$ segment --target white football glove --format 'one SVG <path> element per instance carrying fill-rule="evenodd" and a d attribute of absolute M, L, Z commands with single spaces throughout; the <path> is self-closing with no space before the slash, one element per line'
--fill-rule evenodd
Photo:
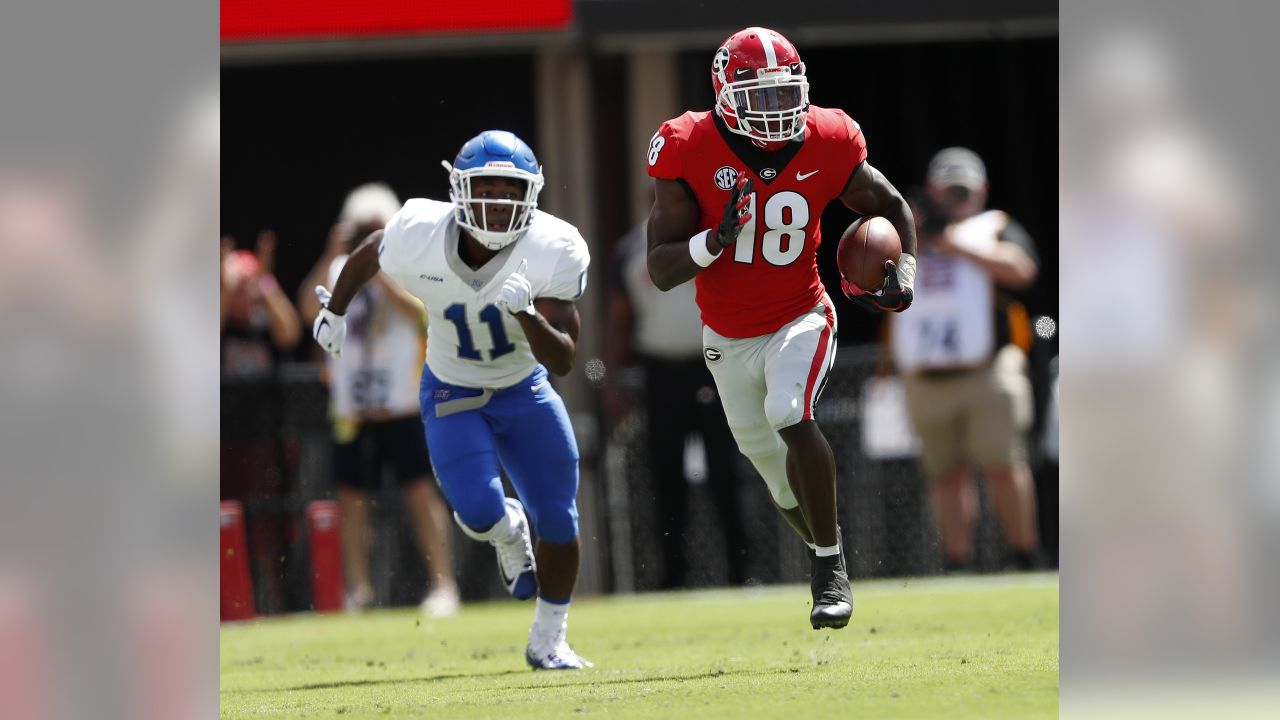
<path fill-rule="evenodd" d="M 532 301 L 532 290 L 531 285 L 524 273 L 527 268 L 527 259 L 521 261 L 521 263 L 516 271 L 506 278 L 495 302 L 496 306 L 512 314 L 525 313 L 536 314 Z"/>
<path fill-rule="evenodd" d="M 335 357 L 339 357 L 346 334 L 345 317 L 329 311 L 328 306 L 331 299 L 331 294 L 324 286 L 315 286 L 315 292 L 322 306 L 313 325 L 313 336 L 316 341 L 326 352 Z"/>

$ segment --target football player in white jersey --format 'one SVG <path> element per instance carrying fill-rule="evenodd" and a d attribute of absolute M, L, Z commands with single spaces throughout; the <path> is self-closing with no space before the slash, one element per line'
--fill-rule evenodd
<path fill-rule="evenodd" d="M 419 394 L 430 455 L 441 488 L 465 534 L 496 547 L 501 576 L 512 595 L 522 600 L 538 595 L 525 659 L 534 669 L 579 669 L 588 665 L 566 642 L 567 614 L 578 571 L 579 551 L 576 500 L 579 453 L 563 402 L 548 382 L 547 369 L 561 376 L 573 369 L 580 322 L 575 303 L 585 291 L 589 256 L 586 244 L 574 226 L 537 209 L 537 196 L 544 182 L 534 154 L 522 140 L 506 131 L 485 131 L 464 144 L 449 169 L 451 203 L 410 199 L 381 232 L 375 232 L 350 255 L 331 292 L 316 288 L 324 306 L 313 325 L 314 338 L 328 353 L 340 354 L 345 333 L 344 313 L 355 293 L 381 269 L 424 304 L 428 314 L 428 350 Z M 509 477 L 520 499 L 504 497 L 500 469 Z M 539 537 L 536 554 L 530 538 L 530 520 Z"/>

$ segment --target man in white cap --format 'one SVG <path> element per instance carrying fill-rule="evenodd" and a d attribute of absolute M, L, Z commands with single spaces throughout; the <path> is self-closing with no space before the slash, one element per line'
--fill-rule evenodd
<path fill-rule="evenodd" d="M 915 206 L 921 253 L 912 311 L 892 316 L 892 358 L 903 377 L 909 413 L 921 441 L 921 462 L 931 484 L 931 500 L 948 570 L 966 569 L 973 561 L 978 498 L 972 470 L 981 467 L 999 522 L 1019 568 L 1035 567 L 1039 553 L 1034 487 L 1026 456 L 1025 436 L 1032 419 L 1031 387 L 1026 372 L 1026 353 L 1030 345 L 1030 330 L 1025 309 L 1002 291 L 1022 291 L 1031 285 L 1038 272 L 1037 254 L 1028 233 L 1005 212 L 985 209 L 988 188 L 986 168 L 979 156 L 968 148 L 952 147 L 939 151 L 929 163 L 924 193 Z"/>

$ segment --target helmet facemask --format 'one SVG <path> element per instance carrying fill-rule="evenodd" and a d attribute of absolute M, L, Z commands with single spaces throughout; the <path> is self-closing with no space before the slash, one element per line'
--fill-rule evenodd
<path fill-rule="evenodd" d="M 730 131 L 760 142 L 786 142 L 803 136 L 808 105 L 808 85 L 802 62 L 792 67 L 779 66 L 755 69 L 755 77 L 724 83 L 719 93 L 718 108 Z"/>
<path fill-rule="evenodd" d="M 457 223 L 489 250 L 499 250 L 514 242 L 528 229 L 537 207 L 537 198 L 543 185 L 542 173 L 533 174 L 508 163 L 493 163 L 460 171 L 445 161 L 444 166 L 450 171 L 450 195 Z M 500 178 L 518 181 L 523 187 L 522 195 L 519 199 L 477 197 L 473 187 L 474 180 L 482 178 Z M 489 227 L 492 210 L 496 207 L 510 207 L 509 221 L 503 229 Z"/>

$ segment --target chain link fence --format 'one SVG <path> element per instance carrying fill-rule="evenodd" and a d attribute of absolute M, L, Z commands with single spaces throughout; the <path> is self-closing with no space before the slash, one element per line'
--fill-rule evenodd
<path fill-rule="evenodd" d="M 877 376 L 878 346 L 841 347 L 815 415 L 836 456 L 840 524 L 850 575 L 855 578 L 938 574 L 941 570 L 941 550 L 929 511 L 926 481 L 914 457 L 871 459 L 863 449 L 864 388 Z M 633 395 L 635 411 L 610 434 L 602 475 L 607 489 L 611 569 L 617 591 L 650 590 L 659 586 L 663 572 L 660 539 L 653 530 L 656 495 L 645 457 L 647 424 L 641 399 L 645 392 L 661 392 L 660 388 L 646 388 L 643 376 L 630 375 L 621 383 Z M 809 563 L 805 546 L 775 510 L 762 480 L 744 456 L 738 456 L 739 504 L 748 528 L 746 553 L 749 583 L 808 582 Z M 723 534 L 708 486 L 695 480 L 689 488 L 690 520 L 685 536 L 689 583 L 691 587 L 722 585 L 725 581 Z M 984 490 L 980 482 L 981 512 L 977 530 L 975 567 L 980 570 L 994 570 L 1002 566 L 1004 547 Z"/>
<path fill-rule="evenodd" d="M 334 498 L 337 491 L 331 468 L 332 451 L 328 411 L 328 393 L 315 364 L 284 365 L 274 378 L 225 380 L 221 384 L 221 497 L 243 502 L 256 608 L 263 614 L 311 609 L 310 563 L 305 510 L 309 501 Z M 377 606 L 399 606 L 420 603 L 428 586 L 428 577 L 398 485 L 390 472 L 383 472 L 377 489 L 369 494 L 370 570 Z M 465 601 L 505 597 L 490 546 L 469 540 L 451 523 L 453 558 L 460 592 Z"/>
<path fill-rule="evenodd" d="M 310 604 L 305 508 L 310 500 L 333 497 L 326 390 L 314 365 L 285 366 L 275 378 L 222 381 L 222 498 L 243 501 L 257 608 L 264 613 L 307 610 Z M 877 347 L 842 347 L 815 414 L 836 455 L 841 530 L 852 578 L 934 574 L 941 570 L 941 553 L 929 513 L 926 484 L 914 458 L 871 459 L 863 450 L 863 420 L 866 383 L 875 377 Z M 584 568 L 602 566 L 580 585 L 583 591 L 642 591 L 658 588 L 664 568 L 655 515 L 654 483 L 645 460 L 646 434 L 642 395 L 662 389 L 645 387 L 642 375 L 631 375 L 627 385 L 635 400 L 630 416 L 612 429 L 598 453 L 584 446 L 580 506 L 583 517 L 599 518 L 600 535 L 584 538 Z M 805 547 L 773 507 L 762 480 L 744 457 L 738 455 L 737 502 L 747 527 L 746 547 L 741 548 L 749 583 L 807 582 L 809 565 Z M 378 605 L 401 605 L 419 602 L 428 581 L 396 483 L 388 475 L 371 497 L 371 568 Z M 688 486 L 689 521 L 684 533 L 688 587 L 723 586 L 728 580 L 724 537 L 711 489 L 695 475 Z M 489 546 L 470 541 L 454 527 L 454 561 L 463 598 L 469 600 L 503 597 Z M 997 569 L 1005 551 L 983 491 L 975 562 L 979 569 Z"/>

